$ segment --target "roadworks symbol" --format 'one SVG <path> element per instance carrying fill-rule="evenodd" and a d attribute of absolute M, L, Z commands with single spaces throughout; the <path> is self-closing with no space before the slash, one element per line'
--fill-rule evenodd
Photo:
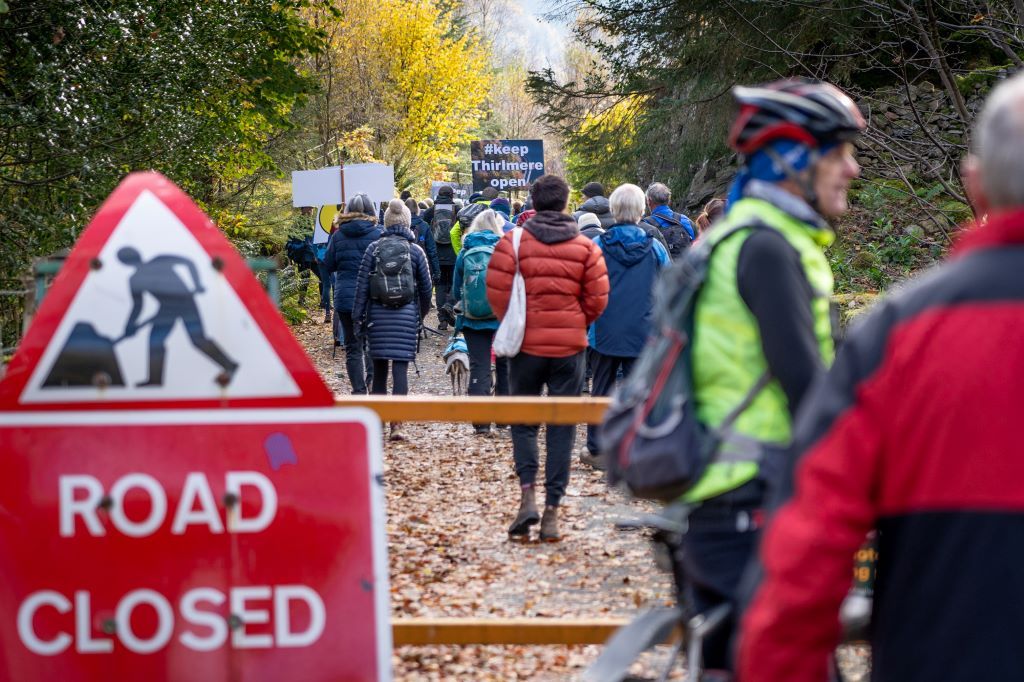
<path fill-rule="evenodd" d="M 297 396 L 300 392 L 298 386 L 230 283 L 219 270 L 218 264 L 170 209 L 149 191 L 143 191 L 108 238 L 49 342 L 23 394 L 21 402 L 49 402 L 58 390 L 62 400 L 93 401 L 99 388 L 111 399 L 166 400 Z"/>

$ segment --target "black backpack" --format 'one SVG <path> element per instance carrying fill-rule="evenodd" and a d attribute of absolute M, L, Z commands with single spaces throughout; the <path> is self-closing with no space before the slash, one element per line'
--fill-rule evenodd
<path fill-rule="evenodd" d="M 691 341 L 696 300 L 706 278 L 712 250 L 738 231 L 748 228 L 771 229 L 761 224 L 733 226 L 719 238 L 703 240 L 663 273 L 657 286 L 652 334 L 630 374 L 617 391 L 599 429 L 599 446 L 606 459 L 609 485 L 623 484 L 634 497 L 666 501 L 674 500 L 695 485 L 716 455 L 723 440 L 732 434 L 731 426 L 770 381 L 770 376 L 765 373 L 717 429 L 707 428 L 698 421 L 692 393 Z"/>
<path fill-rule="evenodd" d="M 298 272 L 307 270 L 313 271 L 317 266 L 315 248 L 312 244 L 310 237 L 305 238 L 289 237 L 285 246 L 285 251 L 288 258 L 295 265 Z"/>
<path fill-rule="evenodd" d="M 654 216 L 645 217 L 644 222 L 661 231 L 667 245 L 670 257 L 674 260 L 678 260 L 693 242 L 678 215 L 673 213 L 671 217 L 660 214 L 656 217 L 670 223 L 667 227 L 662 228 Z"/>
<path fill-rule="evenodd" d="M 458 220 L 462 230 L 462 234 L 465 235 L 475 218 L 481 213 L 488 208 L 487 204 L 475 203 L 466 206 L 459 211 L 458 216 Z"/>
<path fill-rule="evenodd" d="M 386 236 L 380 239 L 375 254 L 376 265 L 369 276 L 369 293 L 372 300 L 387 307 L 401 307 L 413 301 L 416 291 L 410 244 L 403 236 Z"/>
<path fill-rule="evenodd" d="M 434 204 L 434 211 L 430 226 L 432 234 L 436 243 L 440 245 L 447 245 L 451 244 L 450 231 L 452 227 L 455 215 L 454 204 Z"/>

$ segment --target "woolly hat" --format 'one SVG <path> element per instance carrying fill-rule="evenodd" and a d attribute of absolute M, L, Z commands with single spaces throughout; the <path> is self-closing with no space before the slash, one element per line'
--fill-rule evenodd
<path fill-rule="evenodd" d="M 489 207 L 494 210 L 502 212 L 507 218 L 511 216 L 511 207 L 509 201 L 503 197 L 499 197 L 490 202 Z"/>
<path fill-rule="evenodd" d="M 493 200 L 499 196 L 499 190 L 492 186 L 487 186 L 481 191 L 482 198 L 489 200 Z"/>
<path fill-rule="evenodd" d="M 438 197 L 443 196 L 452 197 L 454 193 L 453 187 L 446 185 L 442 185 L 438 190 Z"/>
<path fill-rule="evenodd" d="M 604 196 L 605 192 L 603 185 L 598 182 L 589 182 L 582 188 L 581 192 L 585 197 Z"/>
<path fill-rule="evenodd" d="M 581 230 L 588 227 L 601 227 L 601 223 L 600 220 L 596 214 L 589 212 L 581 212 L 577 218 L 578 227 Z"/>
<path fill-rule="evenodd" d="M 411 224 L 411 218 L 410 211 L 400 199 L 392 199 L 389 204 L 384 216 L 384 226 L 387 227 L 394 225 L 401 225 L 408 228 Z"/>

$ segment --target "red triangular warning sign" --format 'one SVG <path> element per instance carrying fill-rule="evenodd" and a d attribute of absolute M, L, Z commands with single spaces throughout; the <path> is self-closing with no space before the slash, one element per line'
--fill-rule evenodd
<path fill-rule="evenodd" d="M 211 407 L 283 407 L 332 405 L 333 396 L 245 262 L 212 221 L 172 182 L 158 173 L 138 173 L 128 176 L 107 199 L 75 245 L 42 304 L 0 384 L 0 410 L 73 409 L 153 409 Z"/>

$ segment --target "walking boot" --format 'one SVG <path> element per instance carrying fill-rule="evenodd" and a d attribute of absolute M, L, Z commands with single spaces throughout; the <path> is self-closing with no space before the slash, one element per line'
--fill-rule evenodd
<path fill-rule="evenodd" d="M 521 489 L 521 501 L 518 513 L 508 530 L 509 539 L 525 541 L 529 538 L 530 526 L 537 524 L 540 520 L 535 499 L 535 490 L 533 485 L 524 485 Z"/>
<path fill-rule="evenodd" d="M 546 542 L 557 542 L 561 540 L 561 536 L 558 527 L 558 506 L 545 506 L 542 519 L 541 518 L 540 537 L 541 541 Z"/>
<path fill-rule="evenodd" d="M 606 458 L 601 454 L 593 454 L 588 451 L 584 451 L 580 456 L 580 460 L 583 464 L 587 465 L 596 470 L 601 471 L 605 471 L 607 468 Z"/>
<path fill-rule="evenodd" d="M 400 422 L 392 422 L 390 425 L 390 433 L 389 440 L 394 441 L 404 441 L 407 439 L 401 429 L 402 423 Z"/>

